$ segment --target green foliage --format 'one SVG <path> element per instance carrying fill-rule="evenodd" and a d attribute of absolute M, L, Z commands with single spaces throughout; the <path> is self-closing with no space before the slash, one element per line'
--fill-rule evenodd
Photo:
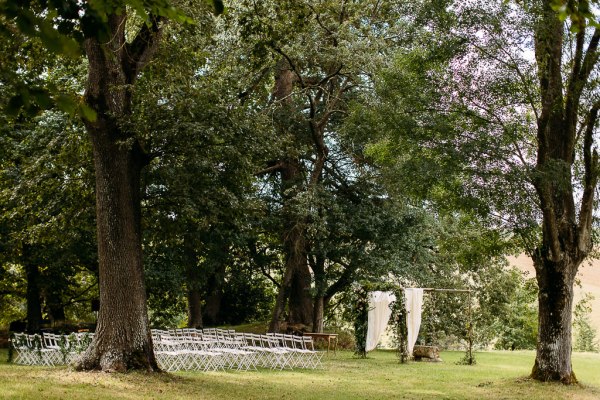
<path fill-rule="evenodd" d="M 226 284 L 223 296 L 221 313 L 222 317 L 222 323 L 229 325 L 237 325 L 243 322 L 265 321 L 269 318 L 273 306 L 275 295 L 273 286 L 258 271 L 254 271 L 247 265 L 245 266 L 232 266 L 228 274 L 225 279 Z"/>
<path fill-rule="evenodd" d="M 591 302 L 594 300 L 594 296 L 589 293 L 585 293 L 582 299 L 575 305 L 574 312 L 573 326 L 575 330 L 574 350 L 579 351 L 598 352 L 599 348 L 596 328 L 590 324 L 590 316 L 592 312 Z"/>
<path fill-rule="evenodd" d="M 256 160 L 269 152 L 271 139 L 257 127 L 265 117 L 238 105 L 237 79 L 245 79 L 244 72 L 226 65 L 231 53 L 206 34 L 213 32 L 215 21 L 202 10 L 192 7 L 184 10 L 196 20 L 196 26 L 168 25 L 163 34 L 170 39 L 162 42 L 155 61 L 146 68 L 136 85 L 133 118 L 127 122 L 153 157 L 143 176 L 144 253 L 150 313 L 153 326 L 171 326 L 185 324 L 186 290 L 199 290 L 204 299 L 215 287 L 215 278 L 223 287 L 221 303 L 228 309 L 222 311 L 222 324 L 233 320 L 239 322 L 246 317 L 250 320 L 263 317 L 272 297 L 270 289 L 259 276 L 259 268 L 270 262 L 271 257 L 256 253 L 256 269 L 249 271 L 248 259 L 253 257 L 260 236 L 255 227 L 262 217 L 262 206 L 254 198 L 253 174 L 259 167 Z M 252 297 L 256 303 L 246 301 L 246 296 Z"/>
<path fill-rule="evenodd" d="M 91 1 L 82 2 L 74 0 L 60 1 L 31 1 L 23 2 L 12 0 L 0 2 L 0 38 L 10 41 L 21 40 L 27 42 L 39 43 L 43 49 L 53 55 L 74 59 L 80 59 L 84 52 L 83 43 L 85 39 L 93 37 L 103 42 L 110 41 L 109 20 L 111 15 L 120 15 L 129 10 L 133 10 L 134 17 L 149 25 L 155 18 L 164 18 L 183 24 L 192 24 L 196 22 L 180 9 L 172 5 L 170 1 L 164 0 Z M 40 85 L 30 81 L 20 70 L 8 68 L 2 63 L 3 80 L 10 85 L 11 94 L 4 108 L 9 115 L 16 116 L 22 110 L 30 115 L 54 106 L 65 112 L 93 122 L 96 118 L 96 112 L 87 105 L 81 102 L 77 93 L 65 91 L 62 87 L 51 84 Z M 216 14 L 220 14 L 225 10 L 222 0 L 207 0 L 213 7 Z"/>
<path fill-rule="evenodd" d="M 337 349 L 345 350 L 356 351 L 356 340 L 353 329 L 342 327 L 337 327 L 333 325 L 327 325 L 325 330 L 329 332 L 334 332 L 338 334 L 337 341 Z M 323 342 L 324 348 L 325 346 Z"/>
<path fill-rule="evenodd" d="M 538 322 L 537 313 L 537 285 L 534 279 L 525 279 L 520 271 L 513 268 L 501 281 L 494 281 L 492 289 L 494 297 L 486 297 L 487 317 L 493 317 L 492 331 L 497 340 L 493 346 L 498 349 L 510 350 L 521 349 L 535 349 L 537 341 Z"/>
<path fill-rule="evenodd" d="M 0 315 L 0 327 L 8 328 L 10 322 L 24 318 L 25 306 L 24 301 L 26 286 L 26 282 L 20 266 L 13 264 L 2 262 L 0 266 L 0 308 L 2 312 Z M 4 253 L 5 258 L 8 254 Z M 7 252 L 8 250 L 5 246 Z"/>
<path fill-rule="evenodd" d="M 396 346 L 396 355 L 401 363 L 406 363 L 411 355 L 408 352 L 408 345 L 407 341 L 408 337 L 408 333 L 406 321 L 407 314 L 404 293 L 402 289 L 398 289 L 393 292 L 397 300 L 390 305 L 392 310 L 391 319 L 394 323 L 393 332 L 393 341 Z"/>
<path fill-rule="evenodd" d="M 148 297 L 148 303 L 150 326 L 153 328 L 158 328 L 167 329 L 184 325 L 186 314 L 186 304 L 185 293 L 183 289 L 184 285 L 184 278 L 178 265 L 181 261 L 176 258 L 177 257 L 176 250 L 160 243 L 157 243 L 152 246 L 146 246 L 144 250 L 145 254 L 144 264 L 145 266 L 145 278 Z"/>
<path fill-rule="evenodd" d="M 497 228 L 500 235 L 507 235 L 502 229 L 514 231 L 513 240 L 520 239 L 524 248 L 532 247 L 539 233 L 535 196 L 531 181 L 533 149 L 529 141 L 535 137 L 535 129 L 530 113 L 518 111 L 530 107 L 524 94 L 537 82 L 531 62 L 515 50 L 501 56 L 493 55 L 520 46 L 512 43 L 526 37 L 530 22 L 520 14 L 516 23 L 509 5 L 497 3 L 480 9 L 475 2 L 457 10 L 453 18 L 447 18 L 453 34 L 442 28 L 433 32 L 427 29 L 415 33 L 415 42 L 424 44 L 399 53 L 389 66 L 379 72 L 375 95 L 365 100 L 365 104 L 355 110 L 354 122 L 371 138 L 365 151 L 383 170 L 383 175 L 389 191 L 429 201 L 437 210 L 452 212 L 459 210 L 478 218 L 486 225 Z M 501 26 L 506 36 L 494 33 Z M 417 180 L 403 179 L 408 176 L 419 176 Z M 486 33 L 480 39 L 475 32 Z M 501 62 L 507 56 L 511 62 Z"/>
<path fill-rule="evenodd" d="M 368 322 L 369 300 L 368 301 L 369 292 L 364 286 L 355 285 L 353 290 L 355 298 L 354 300 L 351 317 L 354 325 L 355 345 L 355 349 L 354 354 L 360 358 L 366 358 L 367 354 L 366 349 L 366 342 L 368 326 Z"/>
<path fill-rule="evenodd" d="M 464 349 L 466 340 L 468 336 L 468 296 L 464 293 L 438 292 L 428 292 L 424 297 L 422 320 L 422 324 L 417 341 L 417 344 L 437 346 L 442 349 Z M 439 288 L 447 288 L 451 289 L 456 287 L 445 286 Z"/>
<path fill-rule="evenodd" d="M 571 24 L 570 29 L 573 32 L 578 32 L 584 30 L 586 25 L 597 27 L 600 27 L 599 23 L 596 16 L 593 11 L 594 1 L 585 0 L 576 2 L 565 0 L 551 0 L 551 6 L 558 14 L 562 22 L 569 18 Z"/>
<path fill-rule="evenodd" d="M 456 364 L 459 365 L 476 365 L 477 363 L 476 359 L 473 354 L 467 351 L 464 356 L 460 360 L 456 361 Z"/>
<path fill-rule="evenodd" d="M 93 208 L 94 184 L 91 163 L 91 151 L 80 122 L 50 106 L 33 117 L 26 113 L 14 118 L 4 113 L 0 113 L 0 152 L 4 155 L 0 161 L 0 201 L 3 206 L 0 216 L 0 248 L 0 303 L 3 309 L 0 324 L 7 325 L 10 321 L 24 318 L 25 274 L 22 266 L 26 263 L 36 265 L 41 274 L 40 294 L 44 317 L 51 317 L 52 312 L 63 308 L 67 318 L 90 320 L 89 299 L 96 296 L 95 212 Z M 35 40 L 17 41 L 22 46 L 17 53 L 5 54 L 10 62 L 6 66 L 12 66 L 24 76 L 42 85 L 56 85 L 67 91 L 82 90 L 81 78 L 85 70 L 85 65 L 55 57 L 44 51 Z M 1 43 L 6 49 L 11 49 L 11 44 Z M 11 88 L 3 87 L 3 91 Z"/>

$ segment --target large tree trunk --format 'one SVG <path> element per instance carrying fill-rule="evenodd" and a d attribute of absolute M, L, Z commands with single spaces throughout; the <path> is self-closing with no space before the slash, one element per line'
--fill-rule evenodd
<path fill-rule="evenodd" d="M 325 268 L 325 258 L 320 256 L 312 258 L 311 267 L 313 271 L 315 284 L 315 292 L 316 292 L 314 300 L 313 313 L 312 332 L 320 333 L 323 332 L 324 314 L 326 302 L 325 297 L 327 286 Z"/>
<path fill-rule="evenodd" d="M 92 37 L 85 40 L 85 48 L 88 61 L 88 77 L 84 101 L 98 113 L 95 121 L 88 120 L 84 121 L 92 142 L 96 180 L 96 202 L 99 272 L 100 307 L 96 332 L 90 346 L 78 361 L 77 369 L 101 369 L 105 371 L 125 371 L 131 369 L 157 370 L 149 328 L 142 258 L 140 184 L 141 169 L 148 163 L 144 152 L 136 137 L 124 128 L 131 114 L 131 89 L 142 67 L 150 58 L 156 46 L 160 30 L 158 19 L 153 20 L 151 25 L 144 25 L 134 40 L 128 44 L 125 39 L 126 14 L 110 15 L 108 19 L 111 37 L 108 43 Z"/>
<path fill-rule="evenodd" d="M 539 291 L 539 328 L 536 358 L 532 373 L 533 378 L 542 381 L 560 381 L 566 383 L 573 383 L 577 381 L 571 365 L 571 347 L 572 342 L 571 329 L 572 325 L 571 321 L 573 300 L 573 285 L 578 265 L 568 258 L 558 263 L 554 263 L 542 257 L 534 257 L 534 261 Z"/>
<path fill-rule="evenodd" d="M 96 180 L 98 247 L 100 307 L 96 332 L 92 344 L 79 362 L 79 369 L 101 369 L 105 371 L 125 371 L 129 369 L 141 369 L 152 370 L 157 369 L 153 351 L 148 321 L 141 244 L 140 203 L 140 173 L 143 164 L 136 146 L 128 145 L 118 142 L 118 128 L 99 116 L 96 124 L 100 126 L 91 132 L 94 151 Z"/>
<path fill-rule="evenodd" d="M 311 277 L 308 265 L 305 232 L 305 218 L 297 213 L 292 204 L 295 196 L 302 190 L 303 182 L 303 167 L 298 157 L 290 157 L 279 161 L 282 185 L 282 195 L 285 224 L 282 240 L 286 258 L 281 286 L 278 294 L 269 329 L 277 333 L 280 329 L 280 323 L 287 307 L 289 311 L 287 318 L 287 323 L 309 325 L 312 321 L 312 302 L 310 294 Z M 286 61 L 282 59 L 278 64 L 275 77 L 274 99 L 279 102 L 282 108 L 279 114 L 281 135 L 285 135 L 290 124 L 289 115 L 294 113 L 291 96 L 296 77 Z"/>
<path fill-rule="evenodd" d="M 319 333 L 323 333 L 324 323 L 324 310 L 325 302 L 323 296 L 317 296 L 314 300 L 314 302 L 312 332 Z"/>
<path fill-rule="evenodd" d="M 312 323 L 312 299 L 310 291 L 312 278 L 308 264 L 306 237 L 306 224 L 303 216 L 297 214 L 290 204 L 293 200 L 293 195 L 297 193 L 302 181 L 302 176 L 300 162 L 296 159 L 284 161 L 284 166 L 281 171 L 282 184 L 284 191 L 282 195 L 284 204 L 283 208 L 287 219 L 286 228 L 283 234 L 283 246 L 286 257 L 285 270 L 289 280 L 283 280 L 280 290 L 288 300 L 288 310 L 287 323 L 292 324 L 299 324 L 308 325 Z M 277 301 L 286 300 L 278 296 Z"/>
<path fill-rule="evenodd" d="M 203 319 L 201 303 L 202 303 L 202 298 L 201 291 L 197 289 L 193 288 L 188 288 L 187 294 L 188 306 L 188 317 L 187 328 L 203 329 Z"/>
<path fill-rule="evenodd" d="M 284 251 L 286 255 L 286 260 L 284 268 L 284 274 L 276 302 L 269 330 L 273 332 L 279 332 L 281 323 L 287 304 L 289 313 L 285 321 L 290 324 L 297 324 L 310 325 L 312 322 L 312 298 L 310 294 L 311 282 L 311 278 L 307 260 L 304 233 L 304 228 L 302 224 L 296 224 L 288 229 L 284 238 Z"/>
<path fill-rule="evenodd" d="M 198 255 L 196 249 L 196 244 L 191 236 L 186 234 L 184 237 L 184 242 L 183 247 L 187 280 L 186 284 L 187 288 L 187 302 L 188 316 L 187 327 L 199 329 L 203 328 L 202 307 L 202 293 L 201 289 L 202 285 L 202 276 L 198 262 Z"/>
<path fill-rule="evenodd" d="M 300 324 L 308 326 L 312 324 L 313 306 L 311 291 L 311 283 L 312 277 L 306 259 L 306 253 L 302 252 L 299 256 L 294 255 L 295 263 L 291 267 L 293 272 L 290 291 L 288 323 L 296 325 Z"/>
<path fill-rule="evenodd" d="M 27 322 L 26 330 L 30 333 L 40 332 L 42 315 L 41 306 L 40 277 L 40 272 L 38 264 L 30 259 L 30 250 L 29 245 L 23 245 L 23 252 L 22 256 L 25 269 L 27 283 L 26 296 Z"/>
<path fill-rule="evenodd" d="M 223 296 L 223 287 L 225 283 L 226 266 L 225 263 L 220 263 L 210 275 L 206 286 L 207 290 L 204 313 L 203 312 L 204 319 L 207 325 L 212 326 L 220 325 L 223 321 L 221 314 L 221 308 Z"/>
<path fill-rule="evenodd" d="M 285 312 L 287 301 L 289 297 L 289 293 L 292 276 L 292 271 L 290 268 L 284 267 L 284 273 L 276 300 L 271 320 L 268 328 L 269 332 L 280 332 L 281 326 L 282 318 Z"/>

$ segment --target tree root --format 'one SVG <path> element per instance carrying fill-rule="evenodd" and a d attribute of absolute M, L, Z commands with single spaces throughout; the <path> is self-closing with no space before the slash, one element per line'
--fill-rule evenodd
<path fill-rule="evenodd" d="M 532 372 L 530 376 L 532 379 L 543 382 L 559 382 L 566 385 L 573 385 L 579 383 L 573 371 L 570 372 L 570 374 L 562 374 L 557 371 L 543 371 L 539 369 L 536 362 L 533 368 Z"/>

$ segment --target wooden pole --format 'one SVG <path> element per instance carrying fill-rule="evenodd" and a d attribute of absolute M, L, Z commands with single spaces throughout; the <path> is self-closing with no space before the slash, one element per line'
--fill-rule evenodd
<path fill-rule="evenodd" d="M 469 289 L 468 294 L 468 334 L 469 350 L 468 348 L 469 356 L 469 365 L 472 365 L 473 361 L 472 352 L 473 339 L 472 330 L 472 307 L 471 296 L 471 292 Z"/>

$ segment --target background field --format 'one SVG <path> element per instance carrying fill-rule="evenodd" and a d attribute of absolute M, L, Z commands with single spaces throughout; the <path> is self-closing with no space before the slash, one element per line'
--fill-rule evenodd
<path fill-rule="evenodd" d="M 600 354 L 574 353 L 574 367 L 581 384 L 570 388 L 562 385 L 535 382 L 526 378 L 533 364 L 534 353 L 529 351 L 476 353 L 477 365 L 471 366 L 454 364 L 464 355 L 460 352 L 443 352 L 443 363 L 419 363 L 399 364 L 391 351 L 375 351 L 365 360 L 353 358 L 352 353 L 345 351 L 324 360 L 325 370 L 227 372 L 159 374 L 132 374 L 77 373 L 65 368 L 31 367 L 6 364 L 6 350 L 0 352 L 0 399 L 193 399 L 197 400 L 238 399 L 542 399 L 600 399 Z"/>
<path fill-rule="evenodd" d="M 598 332 L 600 332 L 600 260 L 585 261 L 580 268 L 577 277 L 579 283 L 575 288 L 575 303 L 579 301 L 584 293 L 588 292 L 594 295 L 595 299 L 592 303 L 592 309 L 591 322 Z M 521 255 L 518 257 L 509 257 L 508 259 L 510 264 L 518 268 L 525 273 L 528 278 L 535 278 L 535 273 L 531 259 L 525 255 Z"/>

